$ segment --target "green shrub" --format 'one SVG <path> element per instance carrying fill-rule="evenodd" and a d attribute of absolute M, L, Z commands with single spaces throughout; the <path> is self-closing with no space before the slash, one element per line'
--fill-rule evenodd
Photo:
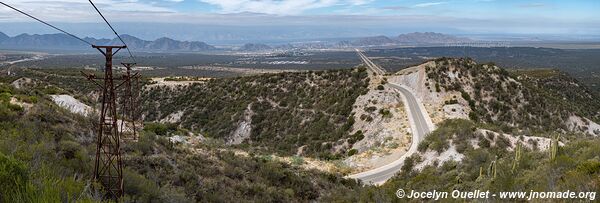
<path fill-rule="evenodd" d="M 304 159 L 302 157 L 298 156 L 292 156 L 291 159 L 291 164 L 294 165 L 300 165 L 304 164 Z"/>
<path fill-rule="evenodd" d="M 352 156 L 358 153 L 358 150 L 356 149 L 350 149 L 348 152 L 348 156 Z"/>
<path fill-rule="evenodd" d="M 596 160 L 588 160 L 586 161 L 581 163 L 577 165 L 577 170 L 584 173 L 589 175 L 593 175 L 599 173 L 600 171 L 600 162 Z"/>
<path fill-rule="evenodd" d="M 1 153 L 0 154 L 0 202 L 27 202 L 29 198 L 28 186 L 29 176 L 26 166 L 21 162 L 5 155 Z"/>
<path fill-rule="evenodd" d="M 12 96 L 12 94 L 8 92 L 3 92 L 1 93 L 0 94 L 0 102 L 9 102 Z"/>
<path fill-rule="evenodd" d="M 377 107 L 373 106 L 368 106 L 370 107 L 365 107 L 365 109 L 364 110 L 368 112 L 373 112 L 377 110 Z"/>
<path fill-rule="evenodd" d="M 387 109 L 380 109 L 379 113 L 385 118 L 390 118 L 392 117 L 392 113 Z"/>
<path fill-rule="evenodd" d="M 469 94 L 463 90 L 461 90 L 461 94 L 462 98 L 466 101 L 471 101 L 471 98 Z"/>
<path fill-rule="evenodd" d="M 445 105 L 459 104 L 458 103 L 458 101 L 456 99 L 453 99 L 445 101 Z"/>
<path fill-rule="evenodd" d="M 364 135 L 361 130 L 357 131 L 356 133 L 352 134 L 348 140 L 349 143 L 352 144 L 353 144 L 363 139 L 364 139 Z"/>
<path fill-rule="evenodd" d="M 478 117 L 477 113 L 476 113 L 472 110 L 473 111 L 469 112 L 469 119 L 476 122 L 479 121 L 479 117 Z"/>
<path fill-rule="evenodd" d="M 438 128 L 425 137 L 421 144 L 419 144 L 418 149 L 419 151 L 424 152 L 428 149 L 430 149 L 440 153 L 448 149 L 449 147 L 449 140 L 452 140 L 454 144 L 458 143 L 465 142 L 473 136 L 473 132 L 475 128 L 474 124 L 470 121 L 461 119 L 449 119 L 451 120 L 446 120 L 439 124 Z M 462 150 L 466 149 L 464 145 L 460 148 Z"/>
<path fill-rule="evenodd" d="M 146 131 L 155 133 L 156 135 L 165 136 L 169 135 L 169 134 L 174 132 L 178 130 L 177 125 L 173 124 L 153 123 L 146 123 L 144 126 L 144 130 Z"/>
<path fill-rule="evenodd" d="M 129 199 L 135 202 L 150 202 L 157 201 L 160 196 L 160 192 L 161 188 L 154 182 L 139 174 L 128 169 L 123 169 L 123 175 L 124 191 L 127 195 Z"/>

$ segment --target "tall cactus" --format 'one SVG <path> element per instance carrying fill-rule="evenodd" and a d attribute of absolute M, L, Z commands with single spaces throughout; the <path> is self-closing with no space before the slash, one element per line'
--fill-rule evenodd
<path fill-rule="evenodd" d="M 521 143 L 518 142 L 515 151 L 515 159 L 513 160 L 513 164 L 511 172 L 515 173 L 514 172 L 517 167 L 518 166 L 522 156 L 522 147 Z"/>
<path fill-rule="evenodd" d="M 496 179 L 497 169 L 497 156 L 496 156 L 494 161 L 493 174 L 493 175 L 492 179 Z"/>
<path fill-rule="evenodd" d="M 497 156 L 496 156 L 494 161 L 491 162 L 489 168 L 488 173 L 488 177 L 491 177 L 492 180 L 496 178 L 497 168 Z"/>
<path fill-rule="evenodd" d="M 476 182 L 478 182 L 482 181 L 487 177 L 485 176 L 484 176 L 483 172 L 483 168 L 481 165 L 479 171 L 479 176 L 477 177 Z"/>
<path fill-rule="evenodd" d="M 554 161 L 556 158 L 558 154 L 559 147 L 559 143 L 560 135 L 557 135 L 551 140 L 549 152 L 550 156 L 550 160 Z"/>

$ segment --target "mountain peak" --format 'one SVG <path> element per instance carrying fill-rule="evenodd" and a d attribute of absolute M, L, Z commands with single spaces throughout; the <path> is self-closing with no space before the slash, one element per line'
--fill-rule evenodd
<path fill-rule="evenodd" d="M 174 41 L 176 40 L 166 37 L 162 37 L 155 40 L 156 41 Z"/>
<path fill-rule="evenodd" d="M 137 40 L 141 40 L 141 39 L 131 35 L 127 34 L 124 34 L 119 36 L 123 39 L 130 39 Z"/>
<path fill-rule="evenodd" d="M 10 37 L 2 32 L 0 32 L 0 41 L 2 41 L 9 38 Z"/>
<path fill-rule="evenodd" d="M 25 33 L 14 37 L 10 37 L 0 32 L 0 44 L 7 47 L 32 48 L 37 48 L 41 46 L 52 46 L 58 49 L 81 49 L 88 48 L 85 44 L 65 34 L 36 34 L 30 35 Z M 128 34 L 125 34 L 120 36 L 127 45 L 132 49 L 140 51 L 202 51 L 215 50 L 216 48 L 203 42 L 195 41 L 191 42 L 185 41 L 180 41 L 165 37 L 160 38 L 153 41 L 147 41 Z M 119 38 L 107 39 L 99 39 L 88 37 L 85 38 L 85 40 L 93 44 L 100 45 L 122 45 L 123 43 Z"/>

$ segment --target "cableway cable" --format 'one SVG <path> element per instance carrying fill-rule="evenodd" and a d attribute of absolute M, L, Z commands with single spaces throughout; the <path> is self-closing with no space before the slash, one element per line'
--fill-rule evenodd
<path fill-rule="evenodd" d="M 91 0 L 88 0 L 90 3 L 102 18 L 113 32 L 124 45 L 125 45 L 128 52 L 131 58 L 134 62 L 135 64 L 135 58 L 127 45 L 121 37 L 112 26 L 101 12 Z"/>
<path fill-rule="evenodd" d="M 57 30 L 61 32 L 77 39 L 89 45 L 91 45 L 93 44 L 81 38 L 74 35 L 46 22 L 39 19 L 25 12 L 18 9 L 3 2 L 0 2 L 0 4 L 1 4 L 16 11 L 33 19 L 44 24 Z"/>

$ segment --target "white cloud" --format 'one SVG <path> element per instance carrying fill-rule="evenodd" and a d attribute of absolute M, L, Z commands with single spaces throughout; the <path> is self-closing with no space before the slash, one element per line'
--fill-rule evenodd
<path fill-rule="evenodd" d="M 100 18 L 88 1 L 80 0 L 12 0 L 4 3 L 6 3 L 23 11 L 45 20 L 50 21 L 73 22 L 94 22 Z M 158 6 L 153 3 L 146 3 L 136 0 L 97 0 L 93 1 L 102 12 L 107 15 L 107 18 L 116 20 L 122 16 L 143 13 L 174 13 L 174 10 L 164 7 Z M 4 18 L 8 21 L 21 21 L 30 19 L 12 10 L 0 5 L 0 19 Z"/>
<path fill-rule="evenodd" d="M 426 3 L 422 3 L 414 5 L 413 7 L 417 8 L 421 8 L 435 6 L 443 4 L 445 4 L 448 2 L 430 2 Z"/>
<path fill-rule="evenodd" d="M 311 9 L 324 8 L 338 5 L 355 6 L 364 5 L 373 2 L 373 0 L 199 0 L 199 1 L 217 6 L 221 9 L 220 13 L 239 13 L 243 12 L 260 13 L 280 15 L 294 15 L 301 14 L 306 11 Z"/>

